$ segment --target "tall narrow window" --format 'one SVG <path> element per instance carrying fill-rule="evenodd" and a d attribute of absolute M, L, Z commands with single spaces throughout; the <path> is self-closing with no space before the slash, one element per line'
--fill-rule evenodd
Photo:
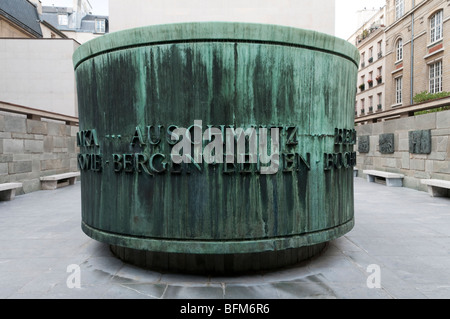
<path fill-rule="evenodd" d="M 400 38 L 396 43 L 396 60 L 397 62 L 402 60 L 403 58 L 403 40 Z"/>
<path fill-rule="evenodd" d="M 63 26 L 67 26 L 68 24 L 68 16 L 65 14 L 59 14 L 58 17 L 58 24 Z"/>
<path fill-rule="evenodd" d="M 442 92 L 442 61 L 439 61 L 429 66 L 429 92 L 431 93 L 435 93 Z"/>
<path fill-rule="evenodd" d="M 378 99 L 377 110 L 382 110 L 382 103 L 383 105 L 382 100 L 382 93 L 379 93 L 378 95 Z"/>
<path fill-rule="evenodd" d="M 376 75 L 377 84 L 381 84 L 382 82 L 382 67 L 379 67 L 377 70 L 377 77 Z"/>
<path fill-rule="evenodd" d="M 404 0 L 395 0 L 395 8 L 396 20 L 402 17 L 404 13 Z"/>
<path fill-rule="evenodd" d="M 377 43 L 378 53 L 378 58 L 381 58 L 383 56 L 382 47 L 382 40 L 381 40 Z"/>
<path fill-rule="evenodd" d="M 431 37 L 430 39 L 431 43 L 441 40 L 443 36 L 443 18 L 442 20 L 443 15 L 443 11 L 441 10 L 432 16 L 430 20 L 430 33 Z"/>
<path fill-rule="evenodd" d="M 402 77 L 399 77 L 395 79 L 396 98 L 396 104 L 401 104 L 402 102 Z"/>
<path fill-rule="evenodd" d="M 105 19 L 95 19 L 95 32 L 98 33 L 105 33 Z"/>

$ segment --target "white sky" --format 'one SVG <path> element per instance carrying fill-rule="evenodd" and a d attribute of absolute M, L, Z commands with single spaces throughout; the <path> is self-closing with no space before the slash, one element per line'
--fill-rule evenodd
<path fill-rule="evenodd" d="M 368 11 L 374 9 L 377 11 L 386 4 L 386 0 L 336 0 L 336 36 L 343 38 L 346 40 L 366 21 L 361 20 L 358 12 L 364 10 L 365 7 Z"/>
<path fill-rule="evenodd" d="M 358 12 L 366 8 L 367 10 L 378 9 L 385 5 L 386 0 L 336 0 L 336 36 L 343 38 L 346 40 L 365 22 L 360 20 Z M 89 0 L 93 8 L 93 13 L 100 15 L 108 15 L 108 0 Z M 72 6 L 74 0 L 41 0 L 43 5 L 50 6 L 54 4 L 56 6 Z M 313 0 L 317 2 L 321 0 Z"/>
<path fill-rule="evenodd" d="M 93 14 L 102 15 L 108 15 L 108 0 L 89 0 L 90 3 L 93 8 Z M 73 5 L 73 0 L 41 0 L 42 5 L 45 6 L 50 6 L 54 5 L 58 7 L 72 7 Z"/>

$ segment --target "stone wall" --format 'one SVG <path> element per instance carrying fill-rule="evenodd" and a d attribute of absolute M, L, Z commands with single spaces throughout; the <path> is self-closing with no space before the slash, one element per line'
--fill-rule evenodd
<path fill-rule="evenodd" d="M 63 122 L 47 120 L 30 120 L 24 115 L 2 112 L 0 115 L 0 183 L 13 182 L 23 182 L 23 189 L 18 190 L 17 194 L 29 193 L 40 189 L 40 177 L 55 174 L 73 171 L 77 171 L 77 157 L 78 149 L 76 145 L 76 134 L 78 130 L 78 126 L 67 125 Z"/>
<path fill-rule="evenodd" d="M 417 116 L 403 118 L 370 124 L 361 125 L 356 127 L 358 138 L 356 148 L 358 156 L 357 159 L 357 167 L 359 170 L 359 176 L 364 177 L 362 170 L 368 169 L 372 169 L 404 174 L 404 186 L 420 190 L 426 191 L 426 186 L 420 184 L 420 179 L 435 179 L 450 180 L 450 111 L 445 111 L 441 112 L 433 113 Z M 410 152 L 410 132 L 425 131 L 424 136 L 427 136 L 427 131 L 431 131 L 431 151 L 424 151 L 429 154 L 419 154 Z M 379 142 L 381 134 L 394 134 L 394 153 L 390 154 L 381 154 Z M 369 153 L 362 153 L 358 151 L 359 143 L 363 140 L 365 136 L 369 136 Z M 417 149 L 417 143 L 412 145 Z M 423 143 L 426 144 L 426 137 Z"/>

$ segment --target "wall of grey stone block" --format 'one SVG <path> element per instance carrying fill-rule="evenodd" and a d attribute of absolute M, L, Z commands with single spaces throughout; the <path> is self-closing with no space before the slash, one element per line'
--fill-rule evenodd
<path fill-rule="evenodd" d="M 8 113 L 2 113 L 0 116 L 0 183 L 15 182 L 19 182 L 23 183 L 23 188 L 18 190 L 17 194 L 27 193 L 40 190 L 40 177 L 74 171 L 77 171 L 77 154 L 79 150 L 76 144 L 76 135 L 78 131 L 78 126 L 67 125 L 63 122 L 47 120 L 31 120 L 23 115 Z"/>
<path fill-rule="evenodd" d="M 426 186 L 422 185 L 420 179 L 440 179 L 450 181 L 450 111 L 444 111 L 435 113 L 397 119 L 381 122 L 357 126 L 356 129 L 358 136 L 370 136 L 370 149 L 369 153 L 357 153 L 357 168 L 360 170 L 359 175 L 364 177 L 363 170 L 372 169 L 404 174 L 404 186 L 424 191 L 427 190 Z M 431 130 L 431 154 L 411 154 L 409 148 L 409 131 Z M 395 152 L 392 154 L 381 154 L 379 151 L 379 134 L 394 133 Z M 355 151 L 359 150 L 356 144 Z"/>

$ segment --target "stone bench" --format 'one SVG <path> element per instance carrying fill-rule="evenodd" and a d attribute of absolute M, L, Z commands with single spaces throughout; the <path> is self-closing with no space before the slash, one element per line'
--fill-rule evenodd
<path fill-rule="evenodd" d="M 22 183 L 2 183 L 4 184 L 0 184 L 0 201 L 9 201 L 15 198 L 15 191 L 17 188 L 21 188 L 23 186 Z"/>
<path fill-rule="evenodd" d="M 427 185 L 429 194 L 433 197 L 448 197 L 450 194 L 450 181 L 441 180 L 435 179 L 425 179 L 420 181 L 422 184 Z"/>
<path fill-rule="evenodd" d="M 372 170 L 364 170 L 363 173 L 367 175 L 367 178 L 368 182 L 375 182 L 376 178 L 381 178 L 385 180 L 386 182 L 386 186 L 391 187 L 403 187 L 403 181 L 404 175 L 402 174 L 391 173 L 382 171 Z"/>
<path fill-rule="evenodd" d="M 80 175 L 80 173 L 78 172 L 69 172 L 71 173 L 66 173 L 48 176 L 42 177 L 40 178 L 41 184 L 41 188 L 44 190 L 53 190 L 62 187 L 75 184 L 76 180 Z"/>

